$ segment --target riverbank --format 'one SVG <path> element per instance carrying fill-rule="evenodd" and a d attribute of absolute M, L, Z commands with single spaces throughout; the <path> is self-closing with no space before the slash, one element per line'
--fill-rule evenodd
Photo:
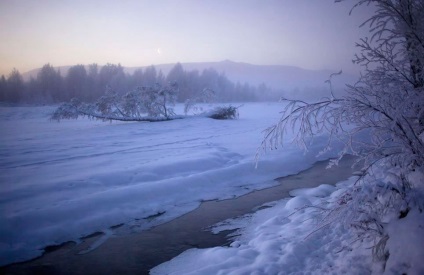
<path fill-rule="evenodd" d="M 237 198 L 218 201 L 206 201 L 193 211 L 176 219 L 139 233 L 119 235 L 114 233 L 112 227 L 111 235 L 105 242 L 95 249 L 85 253 L 91 246 L 95 246 L 96 242 L 105 237 L 104 233 L 91 236 L 78 244 L 71 242 L 56 248 L 37 259 L 24 263 L 11 265 L 3 268 L 2 273 L 9 274 L 147 274 L 151 268 L 176 256 L 190 248 L 200 248 L 220 246 L 228 244 L 226 236 L 229 232 L 222 232 L 216 235 L 204 230 L 222 220 L 246 214 L 268 202 L 288 197 L 292 189 L 314 187 L 324 184 L 333 184 L 346 179 L 352 175 L 352 169 L 353 157 L 348 156 L 342 160 L 338 166 L 326 170 L 327 161 L 316 162 L 312 167 L 297 174 L 277 179 L 281 183 L 274 187 L 252 192 Z"/>

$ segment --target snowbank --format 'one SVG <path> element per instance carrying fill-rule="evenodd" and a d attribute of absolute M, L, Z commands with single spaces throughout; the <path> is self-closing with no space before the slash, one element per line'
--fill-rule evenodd
<path fill-rule="evenodd" d="M 274 274 L 363 274 L 370 273 L 371 260 L 368 256 L 369 252 L 359 245 L 355 251 L 342 248 L 346 245 L 343 241 L 350 237 L 349 232 L 342 226 L 328 226 L 316 231 L 322 226 L 317 218 L 317 208 L 304 208 L 305 205 L 316 205 L 325 201 L 331 201 L 331 190 L 326 184 L 316 188 L 295 190 L 296 197 L 271 203 L 272 207 L 258 211 L 252 215 L 246 216 L 234 222 L 230 221 L 224 222 L 222 228 L 218 225 L 214 232 L 231 228 L 231 224 L 242 228 L 234 234 L 240 234 L 229 247 L 219 247 L 207 249 L 192 249 L 185 252 L 170 261 L 155 267 L 150 273 L 155 275 L 162 274 Z"/>
<path fill-rule="evenodd" d="M 267 204 L 272 207 L 260 210 L 251 215 L 222 222 L 213 229 L 214 234 L 224 230 L 241 228 L 232 235 L 237 236 L 229 247 L 218 247 L 206 249 L 190 249 L 171 260 L 158 266 L 151 270 L 152 275 L 166 274 L 170 275 L 185 274 L 289 274 L 408 274 L 424 274 L 424 214 L 417 211 L 409 214 L 406 218 L 393 221 L 388 226 L 389 238 L 387 244 L 390 255 L 384 270 L 381 262 L 373 261 L 371 249 L 375 244 L 371 240 L 351 241 L 356 240 L 354 231 L 337 220 L 328 225 L 320 218 L 320 207 L 303 207 L 307 206 L 330 206 L 336 203 L 337 196 L 356 180 L 353 176 L 347 181 L 339 183 L 337 189 L 326 184 L 315 188 L 300 189 L 291 192 L 295 197 Z"/>
<path fill-rule="evenodd" d="M 385 267 L 385 274 L 402 274 L 415 275 L 424 274 L 424 213 L 415 210 L 408 214 L 406 218 L 393 221 L 389 224 L 387 229 L 389 238 L 386 246 L 390 253 L 388 260 Z"/>

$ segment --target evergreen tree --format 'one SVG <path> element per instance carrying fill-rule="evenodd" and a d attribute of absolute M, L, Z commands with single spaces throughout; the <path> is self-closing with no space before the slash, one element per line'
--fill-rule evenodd
<path fill-rule="evenodd" d="M 88 85 L 88 79 L 87 72 L 84 65 L 75 65 L 70 68 L 66 77 L 65 78 L 65 82 L 67 94 L 68 99 L 76 98 L 76 97 L 81 99 L 85 101 L 89 99 L 88 92 L 89 94 Z"/>
<path fill-rule="evenodd" d="M 67 98 L 63 90 L 63 80 L 60 74 L 60 72 L 55 70 L 54 67 L 49 64 L 45 64 L 38 73 L 36 80 L 39 94 L 47 101 L 57 102 L 66 100 Z"/>
<path fill-rule="evenodd" d="M 0 78 L 0 102 L 5 101 L 6 101 L 7 97 L 7 83 L 6 79 L 4 75 L 3 74 Z"/>
<path fill-rule="evenodd" d="M 7 79 L 6 91 L 5 96 L 6 94 L 6 99 L 7 101 L 16 103 L 20 101 L 24 90 L 24 84 L 23 79 L 21 75 L 18 70 L 14 69 L 13 69 L 11 73 L 9 75 Z"/>

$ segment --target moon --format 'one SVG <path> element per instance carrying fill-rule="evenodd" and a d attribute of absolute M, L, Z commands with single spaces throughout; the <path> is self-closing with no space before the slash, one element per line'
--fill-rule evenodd
<path fill-rule="evenodd" d="M 157 52 L 160 56 L 161 52 L 161 49 L 159 48 L 157 48 Z"/>

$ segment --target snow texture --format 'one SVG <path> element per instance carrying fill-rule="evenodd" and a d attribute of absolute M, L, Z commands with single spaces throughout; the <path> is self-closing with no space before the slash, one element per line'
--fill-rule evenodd
<path fill-rule="evenodd" d="M 315 205 L 327 201 L 331 201 L 331 189 L 324 184 L 316 188 L 295 190 L 296 197 L 275 202 L 273 206 L 236 220 L 214 229 L 214 233 L 231 228 L 232 223 L 236 229 L 240 227 L 238 234 L 242 235 L 237 237 L 229 247 L 218 247 L 206 249 L 191 249 L 181 254 L 175 258 L 154 268 L 151 274 L 243 274 L 369 274 L 372 260 L 363 244 L 357 245 L 355 250 L 343 248 L 350 245 L 345 242 L 351 234 L 347 229 L 340 225 L 335 225 L 316 231 L 319 224 L 316 218 L 317 210 L 313 208 L 305 208 L 304 205 Z M 326 191 L 326 197 L 322 197 Z M 354 177 L 348 180 L 353 181 Z"/>
<path fill-rule="evenodd" d="M 251 191 L 275 185 L 274 178 L 296 173 L 311 166 L 317 160 L 315 156 L 324 141 L 319 139 L 306 155 L 293 144 L 275 153 L 271 152 L 261 158 L 259 165 L 255 170 L 254 154 L 263 137 L 262 130 L 278 119 L 281 103 L 244 104 L 239 110 L 240 119 L 219 121 L 202 117 L 151 123 L 129 122 L 106 122 L 84 119 L 56 122 L 47 120 L 55 108 L 50 106 L 38 107 L 0 107 L 0 171 L 0 265 L 27 260 L 41 255 L 47 245 L 57 245 L 70 240 L 76 241 L 94 232 L 108 232 L 107 236 L 114 234 L 112 226 L 124 223 L 126 228 L 133 231 L 142 230 L 182 215 L 195 208 L 204 200 L 223 199 L 241 195 Z M 182 112 L 183 106 L 176 105 L 176 111 Z M 293 208 L 300 205 L 307 200 L 294 203 Z"/>
<path fill-rule="evenodd" d="M 403 219 L 396 220 L 390 223 L 387 230 L 388 232 L 389 238 L 387 242 L 387 247 L 390 252 L 390 255 L 386 264 L 385 270 L 385 274 L 404 274 L 415 275 L 424 274 L 424 213 L 414 210 L 413 212 L 408 214 L 408 216 Z"/>
<path fill-rule="evenodd" d="M 388 224 L 388 232 L 389 238 L 386 246 L 391 253 L 384 269 L 381 262 L 372 261 L 371 249 L 374 245 L 373 241 L 369 239 L 352 242 L 355 232 L 338 221 L 333 222 L 330 226 L 321 227 L 319 209 L 312 207 L 303 207 L 307 205 L 325 205 L 330 206 L 336 202 L 339 194 L 345 192 L 355 181 L 357 177 L 352 177 L 348 180 L 337 184 L 337 188 L 325 184 L 315 188 L 298 189 L 290 193 L 296 197 L 266 204 L 273 207 L 264 209 L 237 219 L 231 219 L 217 224 L 211 231 L 215 233 L 225 230 L 239 229 L 231 235 L 236 236 L 229 247 L 217 247 L 205 249 L 190 249 L 171 260 L 160 265 L 151 270 L 152 275 L 166 274 L 170 275 L 185 274 L 195 275 L 200 274 L 353 274 L 424 274 L 424 214 L 416 210 L 403 219 L 398 219 Z"/>

